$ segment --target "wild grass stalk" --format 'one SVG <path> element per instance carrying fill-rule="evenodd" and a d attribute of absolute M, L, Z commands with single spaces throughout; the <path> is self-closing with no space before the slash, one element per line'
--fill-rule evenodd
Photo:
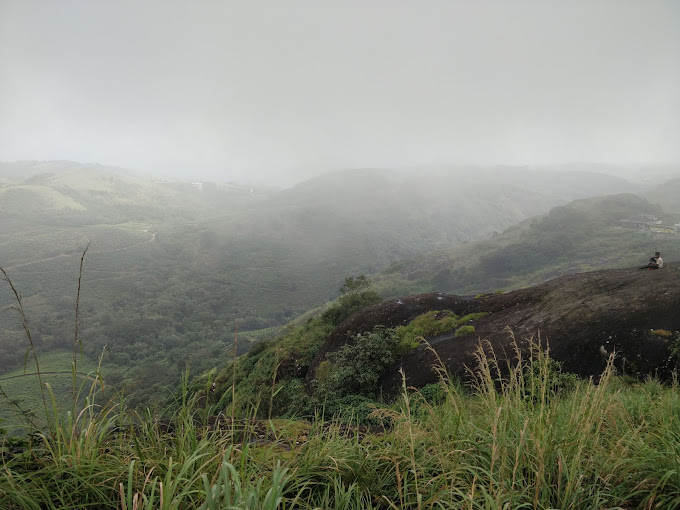
<path fill-rule="evenodd" d="M 29 345 L 26 352 L 24 360 L 24 369 L 25 369 L 29 354 L 32 356 L 36 369 L 45 416 L 48 428 L 51 430 L 50 413 L 47 404 L 47 399 L 45 393 L 45 389 L 37 353 L 28 322 L 28 319 L 24 309 L 21 296 L 15 287 L 9 276 L 4 269 L 0 267 L 4 280 L 9 286 L 13 294 L 15 304 L 9 308 L 15 310 L 21 319 L 23 329 Z"/>
<path fill-rule="evenodd" d="M 80 306 L 80 299 L 82 279 L 83 271 L 83 267 L 85 256 L 89 248 L 90 244 L 89 241 L 81 255 L 79 267 L 79 272 L 75 305 L 74 328 L 73 354 L 72 369 L 72 377 L 73 399 L 74 407 L 77 406 L 77 400 L 78 396 L 76 390 L 77 385 L 76 381 L 77 373 L 78 349 L 79 346 L 82 353 L 82 342 L 79 336 L 80 328 L 79 312 Z"/>
<path fill-rule="evenodd" d="M 232 356 L 232 371 L 231 392 L 232 396 L 231 403 L 231 425 L 232 429 L 231 432 L 233 438 L 235 433 L 235 416 L 237 404 L 236 395 L 236 373 L 237 355 L 238 333 L 238 321 L 235 322 L 234 337 Z M 231 460 L 233 463 L 233 458 Z"/>

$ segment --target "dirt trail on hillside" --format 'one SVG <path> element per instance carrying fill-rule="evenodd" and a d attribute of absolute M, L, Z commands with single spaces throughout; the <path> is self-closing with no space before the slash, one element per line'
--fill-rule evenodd
<path fill-rule="evenodd" d="M 29 262 L 18 264 L 11 266 L 4 267 L 5 270 L 15 269 L 60 258 L 69 257 L 77 257 L 82 254 L 77 253 L 72 254 L 62 254 Z M 156 241 L 156 235 L 154 232 L 149 239 L 129 246 L 104 250 L 95 250 L 88 252 L 92 254 L 107 253 L 126 250 Z"/>
<path fill-rule="evenodd" d="M 37 376 L 37 373 L 25 373 L 27 374 L 22 374 L 4 377 L 0 377 L 0 383 L 13 379 L 33 376 Z M 41 371 L 40 375 L 71 375 L 74 373 L 71 371 Z M 97 382 L 101 380 L 89 374 L 80 372 L 76 372 L 76 375 L 82 378 L 87 379 L 93 382 Z"/>

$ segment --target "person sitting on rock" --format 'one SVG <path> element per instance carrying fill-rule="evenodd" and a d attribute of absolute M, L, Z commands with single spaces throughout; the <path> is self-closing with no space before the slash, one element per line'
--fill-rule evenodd
<path fill-rule="evenodd" d="M 660 252 L 657 251 L 654 256 L 655 257 L 652 257 L 647 265 L 640 268 L 638 269 L 661 269 L 663 266 L 663 260 L 661 256 Z"/>

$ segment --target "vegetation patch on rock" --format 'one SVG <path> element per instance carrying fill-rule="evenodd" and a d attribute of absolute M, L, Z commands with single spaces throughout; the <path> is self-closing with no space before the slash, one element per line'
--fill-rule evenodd
<path fill-rule="evenodd" d="M 485 316 L 487 312 L 482 312 L 467 314 L 461 317 L 457 315 L 451 310 L 434 310 L 420 315 L 414 319 L 405 326 L 400 326 L 395 329 L 395 333 L 400 343 L 404 346 L 406 354 L 420 345 L 419 338 L 425 339 L 431 337 L 447 332 L 454 331 L 455 336 L 459 336 L 474 333 L 475 329 L 472 322 Z"/>

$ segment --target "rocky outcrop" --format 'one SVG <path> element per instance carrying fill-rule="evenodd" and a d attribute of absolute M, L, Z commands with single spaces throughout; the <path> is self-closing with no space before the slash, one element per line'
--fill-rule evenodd
<path fill-rule="evenodd" d="M 476 366 L 475 354 L 481 339 L 488 341 L 498 356 L 512 358 L 513 345 L 509 330 L 513 332 L 521 348 L 527 348 L 529 338 L 540 339 L 549 345 L 551 357 L 563 363 L 563 369 L 587 377 L 600 375 L 610 354 L 616 352 L 615 363 L 619 369 L 633 376 L 657 375 L 662 378 L 670 378 L 677 362 L 670 354 L 670 345 L 680 329 L 680 268 L 668 264 L 660 270 L 619 269 L 567 275 L 536 286 L 506 293 L 472 297 L 437 294 L 425 294 L 390 300 L 357 312 L 338 326 L 329 337 L 313 361 L 307 374 L 307 382 L 313 380 L 316 368 L 329 352 L 334 352 L 361 333 L 372 329 L 379 324 L 392 327 L 407 323 L 417 316 L 431 310 L 451 310 L 458 315 L 476 312 L 488 312 L 487 316 L 475 321 L 475 334 L 454 337 L 453 332 L 429 339 L 434 352 L 423 345 L 403 358 L 382 377 L 382 388 L 387 393 L 394 393 L 402 385 L 400 369 L 405 372 L 407 384 L 418 387 L 436 381 L 437 375 L 433 368 L 438 356 L 451 374 L 465 378 L 469 375 L 468 368 Z"/>

